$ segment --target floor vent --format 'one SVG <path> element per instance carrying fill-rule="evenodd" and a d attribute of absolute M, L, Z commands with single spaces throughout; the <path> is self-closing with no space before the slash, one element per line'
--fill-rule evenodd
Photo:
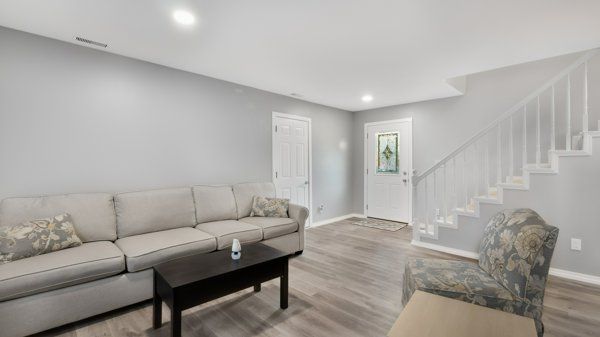
<path fill-rule="evenodd" d="M 97 46 L 105 48 L 107 47 L 107 44 L 91 40 L 87 39 L 78 36 L 74 38 L 76 39 L 76 40 L 87 44 L 91 44 Z"/>

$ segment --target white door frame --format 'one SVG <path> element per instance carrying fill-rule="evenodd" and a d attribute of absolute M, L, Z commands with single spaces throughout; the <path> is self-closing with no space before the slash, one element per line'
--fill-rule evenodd
<path fill-rule="evenodd" d="M 363 136 L 364 142 L 364 167 L 363 171 L 364 179 L 364 187 L 363 208 L 364 216 L 368 215 L 367 205 L 368 201 L 368 174 L 367 176 L 368 168 L 368 145 L 367 132 L 369 126 L 394 123 L 400 123 L 409 122 L 409 155 L 408 153 L 409 161 L 408 181 L 409 185 L 408 211 L 409 217 L 409 225 L 412 226 L 413 214 L 412 204 L 413 202 L 412 184 L 413 166 L 413 121 L 412 116 L 408 118 L 382 121 L 365 123 L 364 126 L 364 132 Z"/>
<path fill-rule="evenodd" d="M 274 143 L 273 138 L 275 131 L 275 117 L 304 121 L 308 122 L 308 176 L 309 186 L 308 184 L 309 192 L 309 201 L 308 205 L 309 211 L 308 225 L 305 227 L 310 227 L 313 222 L 313 209 L 312 205 L 313 195 L 312 190 L 313 192 L 312 171 L 312 123 L 311 118 L 296 115 L 277 112 L 273 111 L 272 114 L 272 130 L 271 128 L 272 136 L 272 180 L 274 183 L 275 177 L 275 171 L 274 167 L 275 163 L 275 159 L 274 157 L 277 150 L 275 147 L 275 141 Z"/>

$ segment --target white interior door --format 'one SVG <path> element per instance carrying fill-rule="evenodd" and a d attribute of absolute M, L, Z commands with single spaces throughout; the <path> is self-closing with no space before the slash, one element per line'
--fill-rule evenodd
<path fill-rule="evenodd" d="M 367 203 L 365 208 L 367 216 L 372 217 L 408 223 L 410 214 L 410 197 L 411 189 L 409 180 L 412 163 L 410 162 L 412 157 L 411 152 L 411 120 L 385 123 L 366 124 L 366 165 Z"/>
<path fill-rule="evenodd" d="M 276 188 L 277 197 L 290 199 L 290 202 L 296 204 L 304 206 L 310 209 L 310 199 L 309 186 L 310 182 L 309 155 L 310 148 L 309 143 L 309 120 L 294 118 L 293 117 L 287 118 L 279 114 L 273 117 L 273 177 Z"/>

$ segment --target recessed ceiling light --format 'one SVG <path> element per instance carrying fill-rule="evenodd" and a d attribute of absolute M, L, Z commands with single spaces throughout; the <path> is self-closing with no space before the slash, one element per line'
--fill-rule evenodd
<path fill-rule="evenodd" d="M 178 10 L 173 13 L 173 18 L 179 23 L 183 25 L 192 25 L 195 21 L 195 17 L 189 12 L 181 10 Z"/>
<path fill-rule="evenodd" d="M 373 96 L 368 94 L 363 96 L 362 97 L 362 101 L 366 103 L 371 102 L 373 100 Z"/>

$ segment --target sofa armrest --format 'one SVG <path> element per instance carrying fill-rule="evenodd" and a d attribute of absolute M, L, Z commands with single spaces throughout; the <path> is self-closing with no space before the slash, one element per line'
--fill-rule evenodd
<path fill-rule="evenodd" d="M 290 203 L 288 209 L 289 217 L 295 220 L 299 225 L 298 231 L 300 238 L 299 247 L 299 251 L 304 250 L 304 233 L 306 220 L 307 220 L 309 215 L 309 211 L 306 207 Z"/>

